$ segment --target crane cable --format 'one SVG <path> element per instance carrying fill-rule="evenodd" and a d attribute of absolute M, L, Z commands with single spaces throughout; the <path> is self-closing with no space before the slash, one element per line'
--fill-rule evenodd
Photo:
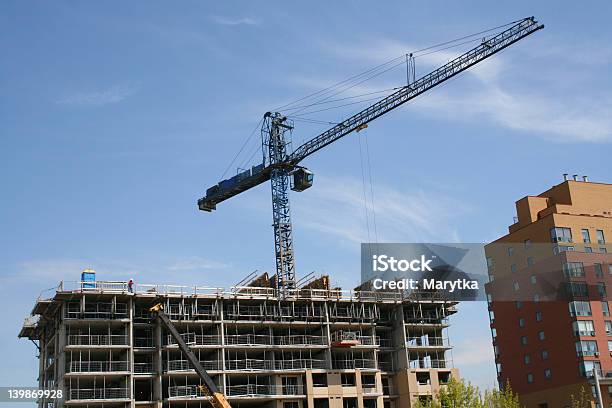
<path fill-rule="evenodd" d="M 417 50 L 392 59 L 345 80 L 313 93 L 282 106 L 276 109 L 297 110 L 292 116 L 304 110 L 302 108 L 330 102 L 325 102 L 331 97 L 347 91 L 364 82 L 380 75 L 396 67 L 405 63 L 404 58 L 410 54 L 415 58 L 432 54 L 480 40 L 477 38 L 473 38 L 514 24 L 521 20 L 517 20 L 512 22 L 495 27 L 465 36 L 460 37 Z M 338 88 L 342 85 L 347 85 L 369 73 L 374 73 L 368 77 L 341 89 L 314 102 L 307 105 L 296 106 L 290 107 L 298 102 L 306 100 L 314 96 L 326 94 Z M 374 99 L 368 99 L 360 102 L 367 102 Z M 348 105 L 341 105 L 334 108 L 342 107 Z M 399 61 L 391 66 L 387 66 L 397 61 Z M 304 113 L 317 113 L 318 111 Z M 382 69 L 379 73 L 375 71 Z M 340 100 L 349 98 L 341 98 Z M 463 41 L 467 39 L 471 40 Z"/>

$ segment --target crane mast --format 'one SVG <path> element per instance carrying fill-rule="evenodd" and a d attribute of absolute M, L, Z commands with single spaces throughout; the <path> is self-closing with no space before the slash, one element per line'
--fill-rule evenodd
<path fill-rule="evenodd" d="M 312 185 L 312 173 L 298 165 L 303 159 L 354 131 L 362 129 L 370 122 L 446 81 L 544 27 L 531 16 L 518 21 L 505 30 L 487 39 L 483 39 L 480 44 L 417 80 L 403 87 L 306 142 L 290 153 L 288 133 L 294 128 L 285 116 L 277 112 L 269 112 L 265 114 L 261 132 L 262 138 L 263 163 L 228 179 L 222 181 L 208 189 L 205 196 L 197 201 L 199 209 L 208 212 L 215 210 L 217 204 L 267 181 L 271 181 L 273 216 L 273 225 L 275 240 L 276 270 L 277 283 L 280 294 L 287 296 L 295 286 L 295 267 L 289 199 L 289 188 L 295 191 L 302 191 Z M 293 187 L 290 181 L 293 175 Z"/>
<path fill-rule="evenodd" d="M 277 269 L 276 278 L 277 287 L 290 290 L 295 288 L 295 270 L 293 248 L 292 226 L 290 213 L 289 192 L 291 166 L 287 166 L 289 140 L 284 135 L 293 128 L 281 114 L 267 112 L 264 117 L 262 128 L 262 142 L 264 146 L 264 154 L 267 150 L 270 171 L 273 217 L 273 224 L 275 244 L 275 253 Z"/>

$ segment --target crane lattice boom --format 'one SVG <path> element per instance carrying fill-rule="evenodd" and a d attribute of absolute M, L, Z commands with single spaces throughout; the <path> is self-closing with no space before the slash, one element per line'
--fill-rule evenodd
<path fill-rule="evenodd" d="M 293 127 L 281 113 L 266 113 L 262 130 L 264 157 L 267 153 L 268 161 L 220 182 L 207 190 L 206 196 L 198 200 L 199 210 L 210 211 L 215 210 L 217 204 L 271 179 L 277 274 L 278 289 L 293 288 L 295 284 L 293 247 L 288 192 L 290 181 L 289 176 L 299 169 L 299 163 L 307 157 L 351 132 L 365 128 L 368 123 L 442 83 L 544 27 L 532 17 L 528 17 L 517 22 L 509 28 L 490 38 L 482 41 L 479 45 L 410 84 L 391 94 L 306 142 L 290 153 L 286 150 L 287 142 L 283 134 Z M 293 189 L 299 191 L 309 187 L 309 183 L 305 187 Z"/>

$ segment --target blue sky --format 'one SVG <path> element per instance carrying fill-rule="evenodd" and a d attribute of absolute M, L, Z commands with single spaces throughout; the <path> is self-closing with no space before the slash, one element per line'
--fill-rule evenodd
<path fill-rule="evenodd" d="M 514 201 L 527 194 L 536 194 L 559 182 L 563 172 L 589 175 L 593 181 L 611 182 L 612 100 L 610 72 L 612 57 L 609 2 L 571 3 L 518 1 L 506 4 L 475 1 L 428 4 L 424 2 L 385 2 L 385 6 L 365 1 L 292 4 L 285 2 L 182 2 L 179 8 L 159 2 L 33 2 L 5 1 L 0 4 L 0 45 L 3 55 L 0 67 L 0 175 L 3 191 L 0 202 L 0 299 L 3 333 L 0 344 L 5 353 L 0 385 L 33 384 L 38 370 L 34 346 L 16 336 L 38 293 L 64 280 L 76 280 L 84 267 L 96 268 L 99 278 L 222 286 L 234 284 L 253 269 L 274 270 L 269 187 L 264 185 L 220 206 L 212 215 L 196 211 L 196 200 L 218 179 L 265 111 L 410 51 L 533 15 L 546 24 L 546 28 L 454 80 L 377 121 L 357 136 L 352 134 L 303 162 L 317 174 L 314 188 L 292 196 L 298 273 L 330 273 L 334 282 L 350 289 L 359 281 L 359 242 L 372 240 L 375 217 L 378 241 L 415 242 L 489 242 L 504 233 L 514 214 Z M 492 387 L 495 374 L 485 305 L 465 304 L 451 329 L 455 363 L 465 377 L 483 387 Z M 359 88 L 364 93 L 404 84 L 405 74 L 401 67 Z M 416 60 L 417 77 L 462 51 L 461 47 Z M 325 127 L 297 122 L 293 141 L 307 140 Z M 337 122 L 349 109 L 322 113 L 315 118 Z M 246 150 L 256 149 L 256 136 Z"/>

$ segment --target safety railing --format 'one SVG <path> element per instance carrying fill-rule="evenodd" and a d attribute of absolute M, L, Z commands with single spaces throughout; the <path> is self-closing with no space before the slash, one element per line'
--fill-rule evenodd
<path fill-rule="evenodd" d="M 320 359 L 292 359 L 290 360 L 277 360 L 273 363 L 276 370 L 295 370 L 318 369 L 328 369 L 326 360 Z"/>
<path fill-rule="evenodd" d="M 286 346 L 293 345 L 307 346 L 308 345 L 328 345 L 327 336 L 309 335 L 284 335 L 282 336 L 274 336 L 274 345 Z"/>
<path fill-rule="evenodd" d="M 284 296 L 288 299 L 345 300 L 352 300 L 378 302 L 392 302 L 425 300 L 438 301 L 445 301 L 443 294 L 421 291 L 403 292 L 363 291 L 332 289 L 298 289 L 286 290 Z M 276 298 L 277 294 L 275 288 L 264 288 L 237 286 L 228 289 L 211 287 L 159 284 L 133 284 L 132 293 L 155 295 L 166 295 L 175 294 L 187 296 L 192 295 L 221 298 Z M 45 291 L 40 295 L 39 300 L 50 298 L 57 292 L 91 292 L 130 293 L 127 281 L 61 281 L 57 287 Z"/>
<path fill-rule="evenodd" d="M 129 363 L 126 361 L 71 361 L 67 367 L 69 373 L 110 372 L 125 372 L 129 371 Z"/>
<path fill-rule="evenodd" d="M 226 360 L 225 365 L 227 370 L 247 370 L 251 371 L 266 370 L 273 370 L 273 364 L 271 360 L 256 359 L 241 359 L 239 360 Z"/>
<path fill-rule="evenodd" d="M 433 359 L 429 360 L 411 360 L 408 366 L 412 369 L 418 369 L 439 368 L 447 368 L 449 363 L 445 360 L 437 359 Z"/>
<path fill-rule="evenodd" d="M 134 373 L 137 374 L 148 374 L 155 373 L 156 371 L 152 362 L 135 362 L 134 365 Z"/>
<path fill-rule="evenodd" d="M 128 336 L 124 335 L 68 335 L 67 342 L 67 346 L 125 346 L 129 345 Z"/>
<path fill-rule="evenodd" d="M 169 398 L 205 398 L 206 396 L 202 389 L 195 385 L 190 385 L 186 386 L 168 386 L 168 394 Z"/>
<path fill-rule="evenodd" d="M 69 400 L 77 400 L 112 399 L 125 399 L 129 398 L 129 392 L 128 388 L 101 388 L 97 389 L 70 389 L 68 393 Z"/>
<path fill-rule="evenodd" d="M 417 348 L 438 347 L 450 347 L 450 342 L 448 338 L 436 337 L 418 337 L 416 338 L 411 338 L 407 340 L 406 345 L 409 348 Z"/>
<path fill-rule="evenodd" d="M 205 335 L 193 333 L 184 333 L 180 335 L 186 343 L 190 345 L 202 346 L 209 345 L 221 345 L 221 337 L 218 335 Z M 167 334 L 164 345 L 175 345 L 177 344 L 173 337 Z"/>
<path fill-rule="evenodd" d="M 153 342 L 153 338 L 151 337 L 134 337 L 133 343 L 134 347 L 139 348 L 149 348 L 154 347 Z"/>
<path fill-rule="evenodd" d="M 225 387 L 225 392 L 227 396 L 234 397 L 238 397 L 247 396 L 251 397 L 256 396 L 262 396 L 289 395 L 293 396 L 304 395 L 304 390 L 302 385 L 270 385 L 248 384 L 242 385 L 230 385 Z"/>
<path fill-rule="evenodd" d="M 267 335 L 243 334 L 233 335 L 225 335 L 225 341 L 226 345 L 273 345 L 273 339 L 271 336 Z"/>
<path fill-rule="evenodd" d="M 335 369 L 376 369 L 376 361 L 371 359 L 349 359 L 345 360 L 332 360 L 332 368 Z"/>
<path fill-rule="evenodd" d="M 163 362 L 164 372 L 179 371 L 187 371 L 194 370 L 190 363 L 186 360 L 171 360 Z M 204 361 L 200 361 L 200 363 L 205 370 L 209 371 L 220 370 L 222 366 L 222 362 L 219 360 L 206 360 Z"/>

